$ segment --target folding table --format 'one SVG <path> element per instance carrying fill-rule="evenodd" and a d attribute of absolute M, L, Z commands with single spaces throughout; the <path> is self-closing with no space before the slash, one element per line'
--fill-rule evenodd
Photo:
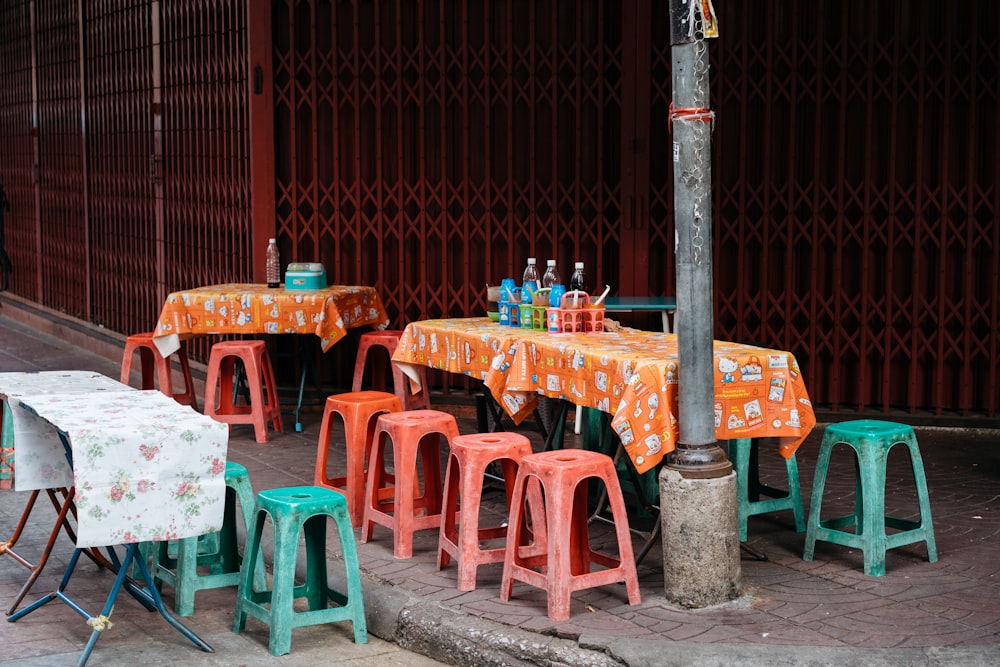
<path fill-rule="evenodd" d="M 229 428 L 156 391 L 137 391 L 124 387 L 73 394 L 59 394 L 58 375 L 38 379 L 39 383 L 54 382 L 46 389 L 10 391 L 25 374 L 0 374 L 0 384 L 14 424 L 16 465 L 15 482 L 18 489 L 48 488 L 53 483 L 71 488 L 65 501 L 79 508 L 75 549 L 57 589 L 7 618 L 12 623 L 57 598 L 88 620 L 92 633 L 78 664 L 85 664 L 100 634 L 110 626 L 113 605 L 122 587 L 149 609 L 155 608 L 165 620 L 205 652 L 213 649 L 167 611 L 137 549 L 139 542 L 180 539 L 218 531 L 222 524 L 225 492 L 224 476 Z M 65 592 L 80 556 L 89 548 L 105 547 L 116 577 L 101 613 L 93 616 Z M 144 587 L 127 577 L 133 562 L 144 580 Z M 125 557 L 120 560 L 111 545 L 126 544 Z M 92 378 L 93 384 L 107 387 L 108 379 Z"/>

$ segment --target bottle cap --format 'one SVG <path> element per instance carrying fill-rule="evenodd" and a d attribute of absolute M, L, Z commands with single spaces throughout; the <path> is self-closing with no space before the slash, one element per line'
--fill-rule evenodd
<path fill-rule="evenodd" d="M 582 262 L 575 262 L 575 269 L 580 269 L 580 270 L 584 269 L 584 263 Z"/>
<path fill-rule="evenodd" d="M 274 238 L 270 238 L 269 241 L 269 243 L 276 243 L 276 239 Z"/>
<path fill-rule="evenodd" d="M 547 266 L 555 266 L 556 262 L 556 260 L 554 259 L 550 259 L 548 260 L 547 261 Z"/>
<path fill-rule="evenodd" d="M 528 264 L 531 265 L 536 264 L 536 258 L 533 257 L 529 257 L 527 261 Z"/>

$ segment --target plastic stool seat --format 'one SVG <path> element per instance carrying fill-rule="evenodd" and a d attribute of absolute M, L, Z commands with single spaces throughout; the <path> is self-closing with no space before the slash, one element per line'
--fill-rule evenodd
<path fill-rule="evenodd" d="M 452 556 L 456 558 L 458 569 L 458 591 L 475 591 L 477 570 L 480 565 L 504 562 L 505 544 L 492 548 L 482 546 L 482 541 L 507 538 L 507 525 L 480 527 L 480 508 L 484 478 L 488 466 L 495 461 L 500 462 L 508 507 L 510 507 L 518 465 L 523 457 L 532 454 L 530 441 L 525 436 L 510 432 L 459 435 L 453 439 L 445 477 L 441 527 L 439 536 L 437 566 L 439 570 L 448 565 Z"/>
<path fill-rule="evenodd" d="M 365 484 L 365 469 L 374 436 L 377 416 L 385 413 L 402 411 L 402 407 L 398 398 L 393 394 L 380 391 L 360 391 L 334 395 L 327 398 L 319 432 L 316 462 L 314 472 L 314 485 L 339 491 L 345 494 L 352 523 L 356 527 L 360 527 L 363 515 Z M 345 422 L 346 474 L 342 476 L 330 477 L 327 471 L 330 446 L 330 438 L 335 414 Z"/>
<path fill-rule="evenodd" d="M 185 346 L 183 341 L 176 353 L 184 383 L 183 391 L 174 393 L 170 359 L 162 356 L 153 342 L 152 332 L 128 335 L 124 348 L 120 379 L 121 384 L 130 384 L 130 380 L 134 356 L 137 351 L 139 356 L 141 378 L 140 389 L 145 390 L 158 389 L 166 395 L 174 398 L 178 403 L 198 409 L 196 394 Z"/>
<path fill-rule="evenodd" d="M 827 426 L 821 442 L 813 487 L 803 558 L 806 562 L 813 560 L 816 540 L 861 549 L 864 555 L 864 573 L 869 576 L 884 576 L 886 572 L 886 550 L 925 541 L 929 562 L 937 562 L 937 552 L 924 469 L 915 434 L 911 426 L 886 421 L 870 420 L 855 420 Z M 851 514 L 829 519 L 821 519 L 821 508 L 832 449 L 839 444 L 848 445 L 855 453 L 856 488 L 855 511 Z M 920 518 L 916 521 L 889 516 L 885 512 L 885 487 L 888 452 L 896 445 L 904 445 L 909 454 Z M 887 535 L 886 527 L 900 531 Z"/>
<path fill-rule="evenodd" d="M 387 353 L 390 361 L 397 348 L 403 332 L 399 330 L 381 330 L 362 333 L 360 337 L 352 384 L 352 392 L 361 391 L 366 365 L 370 355 L 372 363 L 372 389 L 381 391 L 385 389 L 384 357 L 372 353 L 372 348 L 383 348 Z M 411 393 L 409 377 L 393 364 L 392 374 L 395 393 L 405 410 L 431 409 L 426 376 L 426 369 L 422 366 L 415 368 L 418 374 L 420 387 L 417 393 Z"/>
<path fill-rule="evenodd" d="M 374 524 L 379 524 L 392 530 L 394 534 L 394 556 L 399 559 L 412 557 L 414 531 L 429 529 L 439 530 L 441 523 L 442 489 L 440 455 L 440 437 L 444 436 L 449 444 L 459 435 L 456 420 L 452 414 L 433 410 L 414 410 L 379 415 L 371 450 L 367 474 L 366 497 L 362 523 L 361 541 L 365 544 L 371 537 Z M 390 484 L 386 463 L 386 446 L 391 446 L 393 479 Z M 423 474 L 423 487 L 421 492 L 417 461 L 418 454 Z"/>
<path fill-rule="evenodd" d="M 641 599 L 624 500 L 612 458 L 602 453 L 575 449 L 563 449 L 532 454 L 522 458 L 515 483 L 500 591 L 502 601 L 510 599 L 515 579 L 544 590 L 548 596 L 548 617 L 555 622 L 570 618 L 571 595 L 575 591 L 624 582 L 630 605 L 640 604 Z M 590 546 L 586 481 L 591 478 L 601 479 L 608 491 L 608 501 L 613 517 L 618 545 L 618 557 L 592 550 Z M 536 538 L 540 533 L 548 549 L 542 554 L 529 554 L 520 548 L 526 535 L 524 507 L 528 489 L 533 483 L 541 486 L 544 505 L 544 523 L 534 527 Z M 593 562 L 606 568 L 592 571 Z"/>
<path fill-rule="evenodd" d="M 236 502 L 238 501 L 244 528 L 248 534 L 252 523 L 255 499 L 247 470 L 243 465 L 227 461 L 225 473 L 226 493 L 223 526 L 219 533 L 181 539 L 171 543 L 163 542 L 155 543 L 156 558 L 151 573 L 153 581 L 157 584 L 165 583 L 175 588 L 175 610 L 180 617 L 193 615 L 195 593 L 200 590 L 239 585 L 240 581 L 241 564 L 245 557 L 240 557 L 236 523 Z M 263 589 L 266 585 L 263 563 L 258 561 L 253 581 L 255 589 Z M 168 545 L 175 545 L 177 550 L 175 558 L 170 555 Z M 199 567 L 207 567 L 211 570 L 209 574 L 199 574 Z"/>
<path fill-rule="evenodd" d="M 291 651 L 291 636 L 294 628 L 348 620 L 352 622 L 355 643 L 368 643 L 368 638 L 359 566 L 353 531 L 344 496 L 332 490 L 309 486 L 265 490 L 258 493 L 253 528 L 247 542 L 249 561 L 243 571 L 236 603 L 233 630 L 237 634 L 244 629 L 248 614 L 270 626 L 268 651 L 277 657 Z M 252 570 L 256 565 L 265 521 L 269 516 L 273 525 L 274 545 L 272 589 L 256 592 L 251 589 Z M 336 525 L 345 569 L 346 593 L 329 588 L 327 572 L 326 534 L 328 517 Z M 304 535 L 306 560 L 305 581 L 299 586 L 294 582 L 300 535 Z M 307 599 L 308 610 L 295 611 L 295 599 Z"/>
<path fill-rule="evenodd" d="M 264 341 L 258 340 L 233 340 L 215 343 L 211 349 L 207 374 L 204 414 L 218 421 L 230 424 L 250 424 L 254 426 L 256 441 L 261 444 L 268 441 L 268 421 L 273 422 L 275 431 L 283 432 L 281 417 L 273 369 Z M 241 361 L 246 371 L 250 405 L 236 405 L 234 389 L 237 359 Z"/>
<path fill-rule="evenodd" d="M 758 472 L 759 445 L 757 440 L 747 439 L 729 440 L 729 455 L 737 476 L 737 500 L 740 538 L 741 542 L 746 541 L 748 536 L 748 518 L 751 516 L 787 510 L 792 510 L 797 532 L 803 532 L 805 528 L 797 464 L 794 454 L 785 460 L 788 490 L 778 489 L 761 483 Z M 767 496 L 767 499 L 760 499 L 761 495 Z"/>

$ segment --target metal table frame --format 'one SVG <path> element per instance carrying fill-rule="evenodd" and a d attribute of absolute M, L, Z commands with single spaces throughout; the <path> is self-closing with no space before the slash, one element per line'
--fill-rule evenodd
<path fill-rule="evenodd" d="M 671 333 L 670 317 L 675 315 L 677 309 L 675 297 L 648 297 L 631 296 L 627 297 L 607 297 L 604 302 L 605 312 L 660 312 L 663 333 Z"/>

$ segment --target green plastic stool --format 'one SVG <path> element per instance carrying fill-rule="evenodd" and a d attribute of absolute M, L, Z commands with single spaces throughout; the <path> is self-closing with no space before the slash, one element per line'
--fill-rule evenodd
<path fill-rule="evenodd" d="M 785 461 L 788 483 L 788 490 L 779 489 L 761 483 L 759 477 L 759 444 L 757 440 L 748 438 L 728 441 L 729 457 L 737 477 L 737 493 L 740 542 L 746 541 L 748 537 L 748 520 L 750 516 L 792 509 L 797 533 L 805 529 L 797 463 L 794 455 Z M 767 499 L 759 499 L 763 494 Z"/>
<path fill-rule="evenodd" d="M 242 558 L 239 553 L 238 538 L 235 521 L 235 504 L 238 499 L 245 529 L 248 535 L 252 525 L 254 496 L 247 469 L 239 464 L 227 461 L 225 473 L 226 494 L 223 525 L 220 532 L 168 542 L 154 544 L 155 561 L 151 570 L 153 580 L 159 589 L 164 583 L 175 588 L 175 611 L 180 617 L 193 615 L 195 593 L 200 590 L 239 585 Z M 260 591 L 267 587 L 262 559 L 255 566 L 254 587 Z M 209 573 L 200 574 L 198 569 L 206 567 Z"/>
<path fill-rule="evenodd" d="M 292 628 L 348 620 L 352 622 L 355 643 L 368 643 L 368 638 L 358 560 L 352 525 L 345 497 L 336 491 L 314 486 L 300 486 L 261 491 L 257 496 L 254 529 L 248 540 L 251 568 L 256 560 L 265 520 L 270 515 L 274 530 L 274 553 L 272 590 L 251 591 L 249 570 L 245 570 L 240 585 L 236 603 L 233 632 L 239 634 L 244 628 L 248 614 L 270 626 L 269 651 L 274 656 L 286 655 L 291 649 Z M 332 518 L 337 527 L 345 569 L 347 590 L 346 595 L 328 587 L 326 543 L 327 517 Z M 294 580 L 300 532 L 304 532 L 306 561 L 305 583 L 296 587 Z M 294 611 L 294 600 L 303 597 L 308 601 L 308 611 Z M 330 600 L 340 606 L 328 607 Z"/>
<path fill-rule="evenodd" d="M 803 557 L 804 561 L 811 561 L 814 555 L 815 541 L 819 540 L 862 549 L 864 556 L 864 573 L 869 576 L 884 576 L 886 572 L 885 554 L 887 550 L 919 542 L 926 542 L 929 563 L 937 562 L 937 553 L 924 470 L 914 431 L 910 426 L 891 422 L 874 420 L 856 420 L 828 426 L 824 434 L 817 463 Z M 835 445 L 842 443 L 850 446 L 855 451 L 856 496 L 854 513 L 826 520 L 820 520 L 821 504 L 831 453 Z M 913 521 L 885 515 L 885 494 L 886 464 L 889 451 L 897 444 L 905 445 L 909 452 L 921 520 Z M 900 529 L 898 533 L 886 534 L 886 527 Z M 847 532 L 846 528 L 855 528 L 855 532 Z"/>

